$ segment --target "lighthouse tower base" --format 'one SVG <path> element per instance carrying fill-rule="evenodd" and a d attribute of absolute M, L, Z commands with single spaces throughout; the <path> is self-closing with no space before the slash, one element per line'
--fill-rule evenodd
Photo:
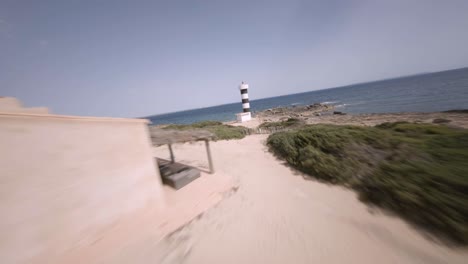
<path fill-rule="evenodd" d="M 250 121 L 252 117 L 251 118 L 251 113 L 249 112 L 244 112 L 236 114 L 237 120 L 237 122 L 243 123 L 242 122 Z"/>

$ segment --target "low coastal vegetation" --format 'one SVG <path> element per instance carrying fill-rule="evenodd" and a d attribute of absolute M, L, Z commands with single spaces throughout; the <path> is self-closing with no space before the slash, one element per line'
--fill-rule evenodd
<path fill-rule="evenodd" d="M 295 118 L 288 118 L 288 119 L 284 121 L 272 122 L 265 122 L 261 124 L 258 128 L 263 129 L 275 129 L 292 128 L 301 126 L 305 124 L 306 123 L 302 120 Z"/>
<path fill-rule="evenodd" d="M 217 121 L 203 121 L 198 123 L 188 124 L 176 124 L 170 125 L 163 127 L 163 129 L 176 130 L 205 130 L 210 132 L 214 134 L 214 140 L 223 140 L 236 139 L 240 139 L 244 138 L 247 133 L 247 128 L 240 126 L 235 126 L 227 125 Z"/>
<path fill-rule="evenodd" d="M 398 123 L 385 123 L 375 127 L 342 126 L 334 125 L 309 125 L 287 132 L 280 132 L 270 135 L 267 142 L 272 152 L 295 168 L 317 179 L 350 187 L 356 190 L 362 200 L 392 211 L 401 215 L 411 222 L 434 233 L 451 239 L 462 244 L 468 244 L 468 130 L 433 124 Z"/>

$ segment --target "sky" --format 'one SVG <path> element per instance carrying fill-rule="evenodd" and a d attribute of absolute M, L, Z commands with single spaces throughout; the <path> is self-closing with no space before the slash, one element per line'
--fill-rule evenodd
<path fill-rule="evenodd" d="M 240 101 L 238 86 L 243 80 L 250 84 L 249 97 L 255 99 L 322 89 L 405 75 L 468 67 L 468 0 L 331 0 L 243 1 L 205 0 L 201 1 L 79 0 L 0 0 L 0 96 L 17 96 L 27 107 L 46 106 L 54 113 L 60 114 L 126 117 L 138 117 Z"/>

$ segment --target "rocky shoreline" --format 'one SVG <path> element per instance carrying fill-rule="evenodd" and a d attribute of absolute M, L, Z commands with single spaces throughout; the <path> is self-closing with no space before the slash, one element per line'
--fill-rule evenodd
<path fill-rule="evenodd" d="M 336 111 L 335 107 L 331 105 L 321 104 L 320 103 L 305 106 L 283 107 L 279 107 L 265 110 L 254 113 L 254 118 L 258 125 L 267 122 L 273 122 L 284 121 L 293 118 L 298 119 L 307 124 L 317 124 L 321 123 L 328 124 L 349 125 L 372 126 L 387 122 L 397 122 L 401 121 L 421 123 L 432 123 L 443 124 L 455 127 L 468 128 L 468 110 L 453 110 L 442 112 L 434 112 L 430 113 L 416 112 L 386 113 L 362 114 L 350 114 Z"/>
<path fill-rule="evenodd" d="M 326 114 L 333 114 L 335 107 L 332 105 L 316 103 L 317 104 L 313 104 L 304 106 L 280 107 L 272 108 L 254 113 L 254 116 L 260 119 L 264 119 L 266 121 L 281 121 L 286 120 L 290 118 L 297 118 L 306 120 L 310 117 L 316 116 L 320 116 Z M 336 113 L 342 113 L 340 112 L 335 112 Z"/>

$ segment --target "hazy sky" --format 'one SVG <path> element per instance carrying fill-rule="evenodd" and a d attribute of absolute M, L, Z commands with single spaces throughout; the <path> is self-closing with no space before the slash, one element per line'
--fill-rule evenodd
<path fill-rule="evenodd" d="M 75 0 L 0 0 L 0 95 L 17 97 L 28 106 L 49 106 L 54 113 L 127 117 L 141 116 L 241 101 L 237 86 L 243 79 L 251 84 L 249 95 L 253 99 L 340 86 L 353 83 L 424 72 L 464 67 L 468 66 L 468 0 L 445 0 L 295 1 L 221 1 L 203 1 Z"/>

